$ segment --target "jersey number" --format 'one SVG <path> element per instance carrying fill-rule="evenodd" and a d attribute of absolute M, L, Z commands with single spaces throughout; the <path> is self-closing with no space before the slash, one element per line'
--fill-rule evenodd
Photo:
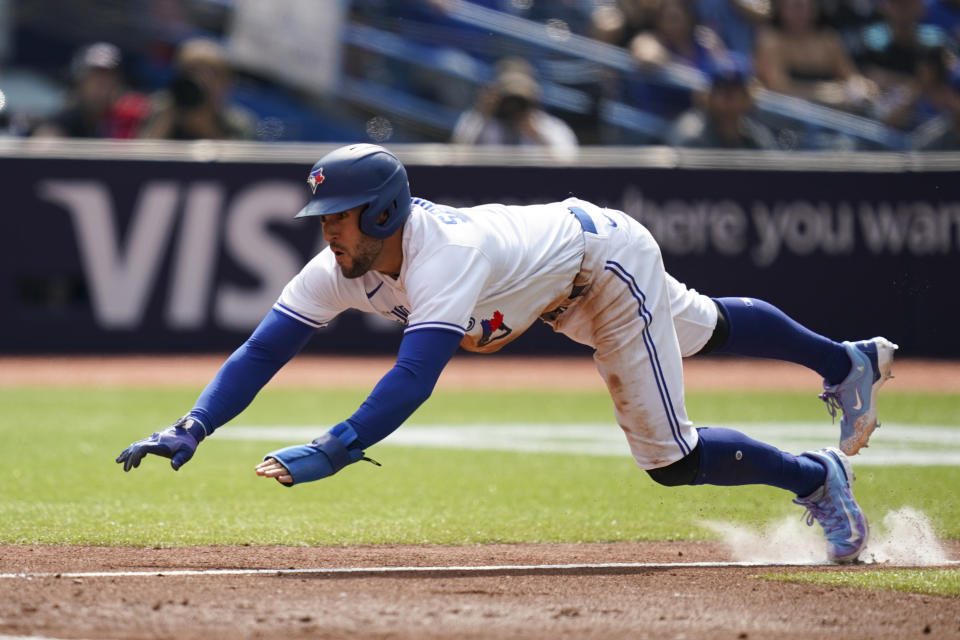
<path fill-rule="evenodd" d="M 451 225 L 470 222 L 470 219 L 455 209 L 440 205 L 436 205 L 427 210 L 436 217 L 439 221 L 445 224 Z"/>

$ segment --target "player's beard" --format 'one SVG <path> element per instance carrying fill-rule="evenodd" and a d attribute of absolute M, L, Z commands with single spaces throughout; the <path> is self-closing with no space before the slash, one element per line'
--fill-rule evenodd
<path fill-rule="evenodd" d="M 340 267 L 344 277 L 351 279 L 360 277 L 369 271 L 380 254 L 382 250 L 384 242 L 383 240 L 363 234 L 360 239 L 354 252 L 344 252 L 345 256 L 349 257 L 350 261 L 349 267 L 341 263 Z"/>

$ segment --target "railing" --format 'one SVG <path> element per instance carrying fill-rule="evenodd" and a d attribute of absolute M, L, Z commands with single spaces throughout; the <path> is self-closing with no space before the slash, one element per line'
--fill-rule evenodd
<path fill-rule="evenodd" d="M 468 146 L 445 144 L 387 144 L 405 163 L 410 165 L 451 166 L 562 166 L 685 169 L 720 169 L 742 171 L 778 170 L 785 171 L 906 173 L 911 172 L 955 172 L 960 170 L 960 152 L 921 152 L 865 151 L 853 152 L 713 150 L 680 149 L 663 146 L 583 146 L 560 158 L 541 147 Z M 195 141 L 119 140 L 17 138 L 0 138 L 0 158 L 156 161 L 188 161 L 218 163 L 245 162 L 313 164 L 319 157 L 338 147 L 341 143 L 269 143 L 201 140 Z"/>

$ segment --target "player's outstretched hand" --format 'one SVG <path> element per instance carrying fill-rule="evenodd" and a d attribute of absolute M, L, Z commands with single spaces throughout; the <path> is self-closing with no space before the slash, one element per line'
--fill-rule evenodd
<path fill-rule="evenodd" d="M 274 458 L 268 458 L 255 467 L 255 471 L 259 476 L 269 478 L 274 478 L 283 485 L 290 485 L 294 482 L 292 476 L 286 467 Z"/>
<path fill-rule="evenodd" d="M 346 466 L 360 460 L 369 460 L 375 464 L 379 464 L 365 457 L 363 452 L 356 444 L 357 436 L 350 425 L 345 422 L 334 426 L 326 433 L 307 444 L 290 446 L 273 451 L 265 455 L 262 462 L 255 467 L 255 471 L 260 477 L 274 478 L 282 484 L 289 487 L 301 483 L 313 481 L 333 475 Z"/>
<path fill-rule="evenodd" d="M 205 430 L 202 424 L 194 418 L 185 416 L 169 427 L 159 432 L 155 432 L 148 437 L 134 442 L 116 457 L 116 462 L 124 465 L 124 472 L 137 467 L 147 454 L 152 454 L 170 459 L 172 468 L 176 471 L 184 464 L 191 459 L 199 443 L 205 436 Z"/>

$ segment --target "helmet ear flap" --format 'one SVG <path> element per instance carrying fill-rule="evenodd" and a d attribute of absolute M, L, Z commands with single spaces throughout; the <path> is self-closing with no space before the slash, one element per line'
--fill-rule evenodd
<path fill-rule="evenodd" d="M 397 170 L 383 182 L 379 190 L 379 196 L 361 213 L 360 224 L 361 231 L 376 238 L 387 238 L 400 228 L 409 216 L 411 208 L 410 201 L 411 197 L 405 170 L 397 160 Z M 382 214 L 386 214 L 385 220 Z"/>

